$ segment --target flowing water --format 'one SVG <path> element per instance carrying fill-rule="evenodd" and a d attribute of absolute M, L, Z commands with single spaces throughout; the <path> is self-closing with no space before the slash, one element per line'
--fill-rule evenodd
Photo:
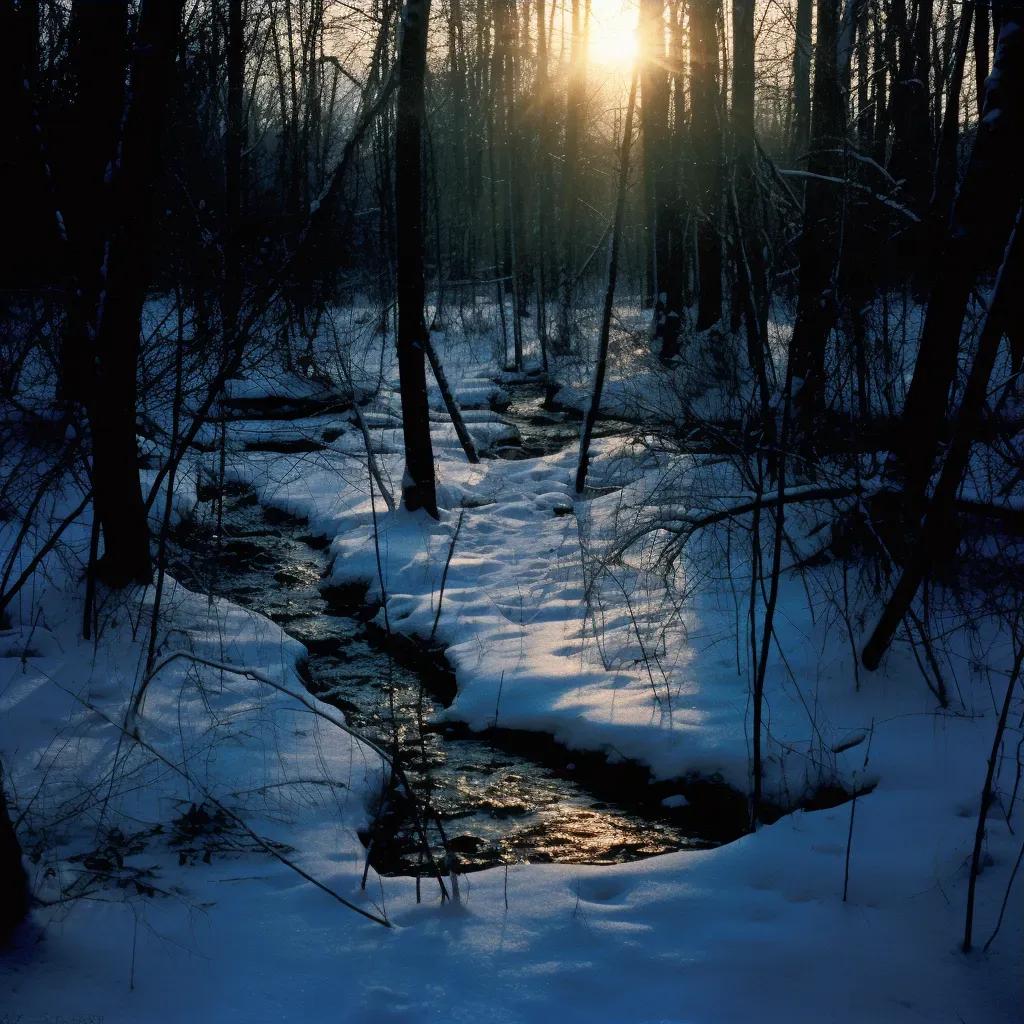
<path fill-rule="evenodd" d="M 402 763 L 421 804 L 427 797 L 443 822 L 449 846 L 464 871 L 517 861 L 602 864 L 631 860 L 671 851 L 704 848 L 735 838 L 742 830 L 746 801 L 729 787 L 705 781 L 651 783 L 646 769 L 631 763 L 608 763 L 604 755 L 567 750 L 545 734 L 497 729 L 475 734 L 457 723 L 434 724 L 435 715 L 455 697 L 455 680 L 441 650 L 401 638 L 388 638 L 372 620 L 378 609 L 366 603 L 364 589 L 325 587 L 329 561 L 324 540 L 309 536 L 304 522 L 259 505 L 256 495 L 243 486 L 225 486 L 220 542 L 213 539 L 217 491 L 203 493 L 195 518 L 175 533 L 172 573 L 192 588 L 223 596 L 268 616 L 309 649 L 303 672 L 309 691 L 343 711 L 349 723 L 390 749 L 397 740 Z M 543 385 L 515 387 L 508 412 L 522 433 L 522 442 L 497 454 L 506 457 L 531 457 L 576 443 L 579 431 L 570 414 L 552 410 Z M 425 872 L 408 804 L 394 791 L 370 834 L 365 835 L 374 868 L 385 875 Z M 605 433 L 628 426 L 604 422 Z"/>

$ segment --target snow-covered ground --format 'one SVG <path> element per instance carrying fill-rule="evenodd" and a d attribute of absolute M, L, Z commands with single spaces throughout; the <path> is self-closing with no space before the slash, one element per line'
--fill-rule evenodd
<path fill-rule="evenodd" d="M 362 891 L 363 850 L 357 836 L 380 792 L 381 758 L 336 725 L 339 714 L 306 694 L 294 670 L 302 648 L 261 616 L 167 585 L 155 674 L 137 714 L 129 713 L 144 677 L 153 591 L 106 602 L 97 643 L 80 638 L 83 591 L 70 557 L 51 562 L 0 638 L 0 750 L 39 896 L 52 899 L 85 871 L 87 897 L 39 907 L 2 962 L 0 1010 L 12 1020 L 201 1021 L 349 1021 L 866 1022 L 1001 1022 L 1021 1019 L 1021 880 L 989 952 L 980 950 L 995 924 L 1020 845 L 1021 800 L 991 808 L 978 889 L 974 954 L 960 954 L 969 859 L 984 773 L 1012 654 L 1009 638 L 983 622 L 973 647 L 953 638 L 956 706 L 939 712 L 910 650 L 894 648 L 880 673 L 855 677 L 850 640 L 836 613 L 843 573 L 833 565 L 783 582 L 766 684 L 766 787 L 775 802 L 792 806 L 822 782 L 874 789 L 856 801 L 847 901 L 842 898 L 852 804 L 789 815 L 728 846 L 612 867 L 517 865 L 464 876 L 459 903 L 440 906 L 436 884 L 424 882 L 419 905 L 412 879 L 370 877 Z M 717 485 L 743 497 L 725 471 L 660 453 L 636 437 L 598 440 L 590 483 L 608 493 L 574 503 L 575 449 L 535 459 L 468 464 L 433 392 L 441 523 L 371 501 L 362 435 L 346 410 L 297 420 L 234 423 L 229 429 L 227 473 L 254 485 L 263 501 L 308 518 L 311 532 L 330 538 L 334 582 L 360 581 L 385 599 L 391 629 L 445 641 L 460 690 L 447 715 L 481 729 L 493 723 L 551 732 L 568 745 L 641 760 L 659 777 L 718 776 L 744 791 L 749 786 L 749 554 L 720 535 L 690 546 L 666 584 L 653 565 L 660 533 L 649 515 Z M 383 475 L 397 492 L 404 467 L 396 401 L 386 390 L 366 411 Z M 485 410 L 501 367 L 453 348 L 443 356 L 463 403 Z M 307 384 L 263 372 L 234 387 L 236 398 L 316 397 Z M 482 448 L 509 434 L 502 418 L 482 411 L 467 418 Z M 1000 785 L 1011 790 L 1022 707 L 1014 704 Z M 203 801 L 226 815 L 191 834 L 181 816 Z M 257 449 L 275 441 L 317 441 L 316 451 L 287 454 Z M 195 499 L 195 472 L 183 473 L 176 507 L 185 513 Z M 244 675 L 182 657 L 162 663 L 176 650 L 256 672 Z M 633 370 L 612 380 L 611 395 L 632 393 Z M 72 530 L 69 549 L 88 547 L 88 523 Z M 391 923 L 386 929 L 343 906 L 336 896 Z M 203 860 L 203 843 L 244 848 Z M 638 539 L 619 553 L 614 543 L 632 528 Z M 452 552 L 439 616 L 442 571 Z M 980 646 L 989 672 L 974 664 Z"/>

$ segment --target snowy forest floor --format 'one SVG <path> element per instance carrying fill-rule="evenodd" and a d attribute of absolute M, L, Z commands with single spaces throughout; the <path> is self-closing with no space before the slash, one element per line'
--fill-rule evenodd
<path fill-rule="evenodd" d="M 988 953 L 979 949 L 994 929 L 1020 844 L 1021 800 L 990 811 L 976 913 L 977 951 L 960 953 L 968 872 L 982 781 L 1012 657 L 1011 640 L 990 621 L 950 644 L 954 705 L 938 710 L 909 646 L 893 648 L 879 673 L 856 675 L 849 631 L 839 612 L 845 569 L 833 561 L 784 576 L 766 682 L 766 794 L 780 810 L 799 805 L 824 786 L 871 790 L 855 802 L 847 901 L 842 895 L 853 804 L 791 813 L 726 846 L 613 866 L 517 864 L 462 876 L 458 903 L 439 904 L 437 882 L 396 877 L 361 879 L 365 853 L 356 833 L 371 817 L 385 777 L 377 753 L 333 724 L 341 715 L 305 692 L 297 669 L 305 651 L 267 618 L 168 581 L 158 626 L 158 669 L 140 701 L 154 588 L 105 599 L 96 641 L 80 638 L 90 523 L 83 517 L 14 606 L 0 637 L 0 749 L 37 896 L 43 901 L 0 962 L 0 1012 L 5 1020 L 659 1022 L 998 1022 L 1020 1020 L 1021 882 Z M 254 487 L 262 503 L 308 519 L 310 534 L 330 541 L 332 584 L 365 584 L 396 632 L 443 641 L 459 687 L 446 716 L 480 730 L 492 724 L 551 733 L 567 746 L 639 761 L 662 779 L 718 778 L 745 792 L 750 785 L 750 541 L 740 529 L 697 536 L 669 571 L 657 560 L 683 517 L 745 500 L 726 463 L 664 450 L 636 427 L 597 440 L 588 501 L 574 500 L 575 445 L 534 457 L 468 463 L 432 389 L 441 521 L 386 508 L 379 492 L 371 500 L 362 434 L 319 384 L 256 366 L 229 393 L 236 412 L 262 408 L 260 420 L 241 416 L 226 427 L 224 475 Z M 515 382 L 488 353 L 451 345 L 441 352 L 479 447 L 506 445 L 516 430 L 492 409 Z M 350 354 L 355 385 L 369 390 L 380 371 L 385 385 L 364 412 L 384 478 L 398 495 L 404 466 L 394 367 L 371 352 Z M 607 413 L 627 419 L 674 414 L 671 376 L 640 357 L 619 360 L 608 389 Z M 220 459 L 213 430 L 209 447 L 177 480 L 174 517 L 189 517 Z M 587 366 L 556 368 L 561 402 L 584 404 Z M 793 516 L 791 556 L 813 553 L 820 524 Z M 266 409 L 316 399 L 326 412 L 271 420 Z M 332 893 L 392 924 L 389 930 L 341 905 Z M 69 489 L 53 512 L 66 514 L 81 498 Z M 1011 709 L 1012 747 L 1019 740 L 1020 699 Z"/>

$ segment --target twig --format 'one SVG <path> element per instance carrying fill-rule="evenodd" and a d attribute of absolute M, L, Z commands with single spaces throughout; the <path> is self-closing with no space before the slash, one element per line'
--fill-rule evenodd
<path fill-rule="evenodd" d="M 1017 648 L 999 720 L 996 729 L 981 798 L 974 847 L 972 855 L 967 902 L 964 940 L 962 948 L 964 953 L 970 952 L 971 948 L 976 883 L 980 865 L 981 852 L 985 831 L 985 820 L 992 798 L 992 782 L 999 749 L 1008 716 L 1012 696 L 1019 678 L 1024 657 L 1024 640 Z"/>
<path fill-rule="evenodd" d="M 851 811 L 846 852 L 844 874 L 843 902 L 847 901 L 850 859 L 856 806 L 857 799 L 861 791 L 855 787 L 851 803 Z M 869 760 L 871 742 L 873 741 L 874 718 L 872 718 L 867 746 L 863 766 L 865 770 Z"/>
<path fill-rule="evenodd" d="M 499 685 L 496 700 L 495 714 L 492 728 L 497 728 L 500 705 L 500 700 L 503 687 L 504 674 L 506 673 L 502 670 L 499 680 Z"/>
<path fill-rule="evenodd" d="M 68 516 L 64 518 L 37 553 L 33 557 L 25 569 L 9 589 L 0 594 L 0 615 L 13 598 L 32 575 L 39 564 L 54 547 L 64 532 L 82 513 L 92 498 L 91 488 L 81 502 Z"/>
<path fill-rule="evenodd" d="M 363 437 L 368 463 L 369 470 L 373 477 L 390 512 L 394 512 L 396 507 L 394 499 L 389 489 L 385 484 L 381 475 L 372 446 L 372 442 L 366 421 L 359 403 L 360 395 L 356 388 L 348 366 L 340 356 L 339 352 L 339 363 L 351 390 L 353 405 L 359 427 Z M 329 316 L 329 321 L 337 343 L 337 333 L 333 318 Z"/>
<path fill-rule="evenodd" d="M 440 582 L 440 591 L 438 599 L 438 605 L 432 629 L 429 638 L 432 642 L 438 626 L 442 608 L 443 596 L 447 577 L 455 546 L 462 526 L 465 513 L 465 509 L 461 509 L 456 528 L 451 541 L 447 557 Z"/>
<path fill-rule="evenodd" d="M 1000 911 L 995 928 L 983 948 L 983 952 L 987 952 L 991 944 L 999 932 L 1012 887 L 1018 870 L 1024 857 L 1024 844 L 1021 849 L 1007 885 Z"/>

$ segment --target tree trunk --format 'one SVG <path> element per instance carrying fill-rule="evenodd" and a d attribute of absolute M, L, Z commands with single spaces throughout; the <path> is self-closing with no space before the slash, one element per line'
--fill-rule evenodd
<path fill-rule="evenodd" d="M 895 179 L 903 181 L 903 190 L 910 207 L 917 212 L 925 212 L 931 192 L 932 146 L 931 118 L 929 112 L 930 36 L 934 0 L 919 0 L 913 34 L 900 63 L 899 78 L 892 88 L 893 120 L 893 141 L 889 170 Z"/>
<path fill-rule="evenodd" d="M 720 214 L 722 194 L 722 138 L 719 97 L 719 53 L 717 28 L 721 0 L 690 0 L 692 137 L 695 154 L 695 180 L 698 209 L 697 249 L 699 286 L 696 331 L 706 330 L 721 320 L 723 295 Z"/>
<path fill-rule="evenodd" d="M 478 464 L 480 460 L 473 440 L 465 423 L 461 410 L 454 393 L 449 384 L 428 332 L 424 340 L 424 346 L 441 395 L 463 450 L 471 464 Z"/>
<path fill-rule="evenodd" d="M 227 126 L 225 152 L 225 221 L 223 318 L 225 333 L 233 332 L 236 327 L 241 304 L 242 278 L 240 239 L 242 208 L 242 157 L 244 145 L 243 77 L 244 73 L 244 27 L 242 11 L 242 0 L 228 0 L 227 77 Z"/>
<path fill-rule="evenodd" d="M 148 582 L 152 572 L 147 518 L 141 492 L 136 439 L 136 380 L 140 351 L 141 318 L 151 274 L 153 233 L 152 192 L 161 168 L 161 140 L 164 111 L 173 81 L 183 0 L 146 0 L 141 9 L 133 54 L 129 94 L 121 136 L 119 156 L 113 168 L 111 190 L 115 211 L 114 224 L 107 241 L 104 290 L 99 298 L 93 335 L 96 358 L 96 389 L 87 401 L 93 444 L 93 483 L 95 510 L 103 530 L 105 552 L 97 568 L 111 585 L 125 585 L 131 581 Z"/>
<path fill-rule="evenodd" d="M 767 336 L 768 303 L 757 188 L 757 159 L 754 121 L 755 103 L 755 0 L 733 0 L 733 90 L 732 123 L 737 185 L 737 230 L 740 255 L 737 275 L 746 330 L 748 363 L 758 380 L 762 403 L 762 413 L 767 426 L 769 393 L 766 372 L 764 340 Z"/>
<path fill-rule="evenodd" d="M 911 524 L 919 520 L 938 445 L 943 435 L 947 404 L 957 371 L 961 330 L 970 295 L 986 258 L 1007 237 L 1024 190 L 1024 41 L 1018 8 L 1005 11 L 1006 26 L 1001 34 L 983 116 L 974 144 L 971 159 L 958 193 L 943 250 L 932 287 L 913 377 L 906 399 L 897 450 L 905 471 L 906 515 Z"/>
<path fill-rule="evenodd" d="M 62 343 L 62 382 L 67 398 L 85 403 L 91 393 L 96 393 L 95 366 L 89 334 L 102 284 L 104 245 L 111 218 L 111 188 L 105 172 L 116 158 L 118 139 L 125 103 L 124 87 L 127 56 L 128 5 L 126 0 L 79 0 L 73 10 L 73 30 L 77 30 L 77 92 L 73 111 L 74 168 L 55 167 L 74 266 L 80 311 Z"/>
<path fill-rule="evenodd" d="M 39 0 L 17 4 L 10 0 L 0 2 L 0 92 L 7 100 L 7 121 L 0 135 L 0 194 L 18 198 L 8 204 L 4 214 L 5 243 L 0 249 L 0 295 L 5 295 L 23 287 L 51 277 L 55 271 L 66 270 L 67 258 L 56 218 L 45 154 L 41 143 L 36 105 L 39 56 Z M 12 368 L 0 367 L 0 378 L 5 378 Z"/>
<path fill-rule="evenodd" d="M 399 49 L 399 77 L 395 145 L 395 194 L 397 251 L 398 357 L 406 462 L 403 484 L 403 500 L 408 510 L 425 509 L 434 519 L 438 518 L 425 369 L 425 345 L 427 330 L 424 315 L 425 293 L 423 219 L 421 202 L 422 182 L 422 131 L 425 112 L 425 83 L 429 0 L 407 0 L 402 10 Z"/>
<path fill-rule="evenodd" d="M 861 12 L 857 32 L 857 58 L 858 68 L 857 91 L 857 140 L 860 151 L 867 156 L 872 155 L 874 147 L 874 121 L 871 98 L 870 65 L 869 57 L 871 41 L 871 34 L 869 28 L 869 4 L 865 2 L 861 6 Z"/>
<path fill-rule="evenodd" d="M 842 188 L 834 182 L 811 176 L 806 185 L 803 230 L 798 243 L 800 278 L 797 313 L 790 348 L 794 392 L 793 399 L 797 433 L 802 437 L 804 451 L 811 444 L 820 410 L 824 380 L 826 345 L 836 317 L 836 281 L 843 202 Z M 817 40 L 815 57 L 814 104 L 811 149 L 808 170 L 813 175 L 835 178 L 844 174 L 843 149 L 845 145 L 844 102 L 837 73 L 836 52 L 838 21 L 838 0 L 817 0 Z"/>
<path fill-rule="evenodd" d="M 620 154 L 620 166 L 613 228 L 609 244 L 609 253 L 607 287 L 603 309 L 598 358 L 590 404 L 584 422 L 581 439 L 575 486 L 578 496 L 584 489 L 589 463 L 589 447 L 600 406 L 608 352 L 611 319 L 616 284 L 618 257 L 623 224 L 628 177 L 628 169 L 637 85 L 637 74 L 634 70 L 629 97 Z"/>
<path fill-rule="evenodd" d="M 875 98 L 875 108 L 874 147 L 871 155 L 882 168 L 887 164 L 887 153 L 890 125 L 890 100 L 887 82 L 891 85 L 895 72 L 895 35 L 883 31 L 884 18 L 881 0 L 876 1 L 873 31 L 874 51 L 873 70 L 876 85 Z"/>
<path fill-rule="evenodd" d="M 658 275 L 655 170 L 658 159 L 658 98 L 655 77 L 664 71 L 658 62 L 663 55 L 657 44 L 656 25 L 664 5 L 656 0 L 641 0 L 639 11 L 639 58 L 641 70 L 641 104 L 640 115 L 643 137 L 642 149 L 645 217 L 644 280 L 644 307 L 654 310 L 653 330 L 657 335 L 661 312 L 658 308 Z"/>
<path fill-rule="evenodd" d="M 955 500 L 966 471 L 972 446 L 982 422 L 989 382 L 1006 325 L 1022 315 L 1020 295 L 1024 289 L 1024 235 L 1018 214 L 1017 226 L 1012 235 L 1000 270 L 956 422 L 952 439 L 940 477 L 909 561 L 862 655 L 863 664 L 871 671 L 877 668 L 897 629 L 907 614 L 920 584 L 935 563 L 941 564 L 955 553 L 958 538 L 954 513 Z"/>
<path fill-rule="evenodd" d="M 450 0 L 448 21 L 448 37 L 452 106 L 452 159 L 454 170 L 452 183 L 457 200 L 452 216 L 455 247 L 451 267 L 455 279 L 464 280 L 472 273 L 471 263 L 467 260 L 470 226 L 475 210 L 476 177 L 468 173 L 467 140 L 467 99 L 463 23 L 461 0 Z"/>
<path fill-rule="evenodd" d="M 548 63 L 548 43 L 546 23 L 545 0 L 537 0 L 537 57 L 538 63 L 536 91 L 539 121 L 540 183 L 536 214 L 536 240 L 538 279 L 537 332 L 540 345 L 543 371 L 548 371 L 548 348 L 547 305 L 549 284 L 553 279 L 549 248 L 549 243 L 554 224 L 554 171 L 553 160 L 554 138 Z"/>
<path fill-rule="evenodd" d="M 990 52 L 989 35 L 990 29 L 989 0 L 978 0 L 975 4 L 974 50 L 975 62 L 977 114 L 979 121 L 983 114 L 986 89 L 985 84 L 990 68 Z"/>
<path fill-rule="evenodd" d="M 866 9 L 866 0 L 846 0 L 842 10 L 842 17 L 839 25 L 836 45 L 837 51 L 836 61 L 838 78 L 844 97 L 850 95 L 852 78 L 852 62 L 857 34 L 863 11 Z"/>
<path fill-rule="evenodd" d="M 514 10 L 509 0 L 499 0 L 495 10 L 495 53 L 503 55 L 502 70 L 503 100 L 505 111 L 505 156 L 508 251 L 513 313 L 513 348 L 515 369 L 520 372 L 523 368 L 522 315 L 522 287 L 520 257 L 520 244 L 521 240 L 518 195 L 520 135 L 516 98 L 514 67 L 514 52 L 516 40 Z"/>
<path fill-rule="evenodd" d="M 27 874 L 22 861 L 22 851 L 9 814 L 3 787 L 3 766 L 0 762 L 0 945 L 4 944 L 28 914 L 30 899 Z"/>
<path fill-rule="evenodd" d="M 940 246 L 952 207 L 956 183 L 957 161 L 957 150 L 960 133 L 960 97 L 968 48 L 970 43 L 973 8 L 965 5 L 961 12 L 961 19 L 957 34 L 947 91 L 944 116 L 935 167 L 934 185 L 931 203 L 931 216 L 933 223 L 933 236 L 935 245 Z"/>
<path fill-rule="evenodd" d="M 790 162 L 795 165 L 806 161 L 811 127 L 811 72 L 813 0 L 797 0 L 796 23 L 795 30 L 796 38 L 793 67 L 794 91 L 794 111 L 792 135 L 790 149 Z"/>
<path fill-rule="evenodd" d="M 561 254 L 560 280 L 561 300 L 557 352 L 562 355 L 569 351 L 571 340 L 571 315 L 573 300 L 573 281 L 576 263 L 577 181 L 581 133 L 585 102 L 587 49 L 586 38 L 590 6 L 589 0 L 572 0 L 571 64 L 566 116 L 565 149 L 562 183 Z"/>
<path fill-rule="evenodd" d="M 682 262 L 675 250 L 681 248 L 680 221 L 671 155 L 669 149 L 669 108 L 670 92 L 665 43 L 664 0 L 644 0 L 640 9 L 642 123 L 644 142 L 643 152 L 649 246 L 649 274 L 652 280 L 655 315 L 655 334 L 661 341 L 660 357 L 665 360 L 678 355 L 683 301 Z"/>

